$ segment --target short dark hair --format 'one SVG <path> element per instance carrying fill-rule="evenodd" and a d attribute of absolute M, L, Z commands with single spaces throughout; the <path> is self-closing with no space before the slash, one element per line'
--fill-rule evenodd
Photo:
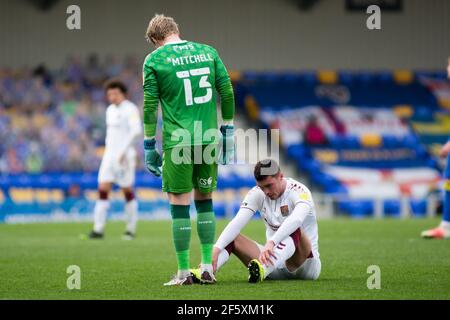
<path fill-rule="evenodd" d="M 110 89 L 118 89 L 125 95 L 126 95 L 128 90 L 125 84 L 121 81 L 117 79 L 114 79 L 107 81 L 104 87 L 106 92 L 107 91 Z"/>
<path fill-rule="evenodd" d="M 280 168 L 278 164 L 275 160 L 269 159 L 265 159 L 260 161 L 255 165 L 254 172 L 254 176 L 256 180 L 257 181 L 261 181 L 268 177 L 269 176 L 277 176 L 280 172 Z"/>

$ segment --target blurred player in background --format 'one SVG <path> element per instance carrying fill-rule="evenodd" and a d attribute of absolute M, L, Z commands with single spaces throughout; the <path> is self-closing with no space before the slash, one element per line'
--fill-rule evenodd
<path fill-rule="evenodd" d="M 191 225 L 190 214 L 191 192 L 194 188 L 194 197 L 197 214 L 197 230 L 201 246 L 201 273 L 200 278 L 202 283 L 215 283 L 212 265 L 212 249 L 215 238 L 215 216 L 213 210 L 212 191 L 216 189 L 217 179 L 217 160 L 210 164 L 202 157 L 209 145 L 217 145 L 218 141 L 208 139 L 201 134 L 206 131 L 217 130 L 218 126 L 216 100 L 216 89 L 220 95 L 221 105 L 222 125 L 217 140 L 221 139 L 221 155 L 214 154 L 223 165 L 229 163 L 234 157 L 234 93 L 228 73 L 216 50 L 210 46 L 180 39 L 178 26 L 173 18 L 162 15 L 155 15 L 149 24 L 146 35 L 148 40 L 157 48 L 145 58 L 143 69 L 144 111 L 144 139 L 145 161 L 147 169 L 155 175 L 160 177 L 162 168 L 162 188 L 168 195 L 172 219 L 172 232 L 178 265 L 178 274 L 164 285 L 191 285 L 193 281 L 190 271 L 190 253 Z M 155 148 L 155 137 L 159 102 L 161 102 L 163 126 L 163 158 Z M 201 155 L 200 162 L 194 161 L 194 155 Z M 175 158 L 182 156 L 183 162 L 179 163 Z M 188 137 L 180 143 L 181 136 Z"/>
<path fill-rule="evenodd" d="M 249 273 L 248 281 L 252 283 L 259 282 L 268 279 L 278 280 L 289 279 L 316 280 L 320 275 L 321 265 L 318 248 L 318 229 L 314 204 L 311 194 L 307 187 L 291 178 L 285 178 L 278 165 L 274 160 L 267 159 L 257 163 L 254 170 L 254 174 L 257 184 L 245 197 L 237 214 L 222 232 L 213 249 L 213 266 L 216 273 L 228 260 L 232 252 L 248 267 Z M 258 211 L 259 211 L 266 227 L 266 244 L 263 246 L 239 233 Z M 196 281 L 199 276 L 199 271 L 196 269 L 191 271 Z"/>
<path fill-rule="evenodd" d="M 442 220 L 439 226 L 433 229 L 427 230 L 422 232 L 422 237 L 432 239 L 446 239 L 450 238 L 450 155 L 450 137 L 449 140 L 441 149 L 439 155 L 444 158 L 445 157 L 447 158 L 447 162 L 444 174 L 445 181 L 444 182 L 444 196 L 443 215 Z M 450 58 L 449 56 L 447 70 L 447 76 L 450 80 Z"/>
<path fill-rule="evenodd" d="M 117 80 L 112 80 L 106 84 L 105 89 L 108 100 L 111 105 L 106 109 L 106 123 L 107 127 L 104 154 L 100 167 L 98 177 L 98 188 L 99 198 L 96 202 L 94 212 L 94 227 L 89 236 L 92 239 L 99 239 L 103 238 L 108 208 L 109 210 L 109 195 L 113 183 L 117 184 L 121 189 L 125 198 L 125 211 L 127 219 L 126 231 L 122 239 L 130 240 L 135 237 L 137 221 L 138 221 L 138 204 L 135 198 L 133 189 L 135 177 L 136 157 L 136 151 L 133 145 L 141 135 L 142 131 L 142 125 L 137 106 L 131 102 L 126 98 L 127 90 L 126 86 L 121 82 Z"/>

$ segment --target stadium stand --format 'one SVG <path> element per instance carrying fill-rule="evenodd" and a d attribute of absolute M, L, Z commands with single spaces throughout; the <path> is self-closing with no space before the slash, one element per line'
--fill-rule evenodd
<path fill-rule="evenodd" d="M 390 72 L 336 72 L 330 71 L 287 73 L 263 73 L 245 72 L 239 84 L 239 98 L 249 118 L 260 121 L 267 128 L 279 129 L 285 153 L 297 166 L 299 170 L 306 173 L 313 184 L 335 199 L 339 211 L 355 217 L 374 215 L 378 210 L 389 216 L 401 216 L 402 201 L 408 201 L 409 215 L 422 216 L 427 210 L 427 198 L 439 185 L 442 166 L 426 146 L 433 143 L 437 144 L 445 142 L 448 137 L 448 110 L 449 90 L 444 73 L 400 71 Z M 376 208 L 380 202 L 382 209 Z"/>
<path fill-rule="evenodd" d="M 329 195 L 333 196 L 340 211 L 356 217 L 376 214 L 375 198 L 383 199 L 383 212 L 393 216 L 400 215 L 402 197 L 407 196 L 412 215 L 423 215 L 427 207 L 426 196 L 439 185 L 441 164 L 433 155 L 434 151 L 450 134 L 449 89 L 443 73 L 398 71 L 392 72 L 339 72 L 327 71 L 281 72 L 229 72 L 235 84 L 237 104 L 257 126 L 279 129 L 285 154 L 293 161 L 298 169 L 306 173 L 313 184 Z M 130 99 L 140 104 L 142 100 L 141 79 L 141 65 L 134 56 L 121 61 L 109 56 L 102 62 L 93 54 L 83 63 L 79 58 L 71 57 L 61 69 L 51 71 L 42 66 L 32 69 L 0 69 L 0 210 L 0 221 L 46 220 L 50 214 L 58 220 L 88 218 L 96 198 L 97 172 L 103 150 L 105 127 L 104 115 L 106 104 L 102 86 L 105 80 L 112 77 L 120 77 L 129 87 Z M 220 167 L 215 209 L 218 217 L 233 214 L 239 204 L 235 195 L 245 192 L 254 185 L 250 167 L 243 166 Z M 154 218 L 168 214 L 165 197 L 159 190 L 162 181 L 145 172 L 142 161 L 138 161 L 136 185 L 141 211 Z M 112 215 L 120 214 L 122 210 L 121 195 L 116 192 L 113 196 Z M 138 159 L 142 160 L 142 148 L 137 147 Z"/>
<path fill-rule="evenodd" d="M 25 221 L 90 219 L 97 193 L 97 173 L 102 155 L 105 136 L 105 112 L 107 104 L 104 96 L 103 85 L 106 79 L 118 77 L 128 85 L 130 99 L 142 106 L 142 81 L 140 77 L 142 65 L 135 57 L 131 56 L 122 61 L 109 56 L 101 63 L 96 55 L 91 55 L 84 64 L 78 57 L 71 57 L 60 70 L 47 70 L 43 65 L 33 69 L 24 68 L 19 70 L 7 69 L 0 69 L 0 152 L 0 221 L 17 222 Z M 166 197 L 160 190 L 161 180 L 145 172 L 143 164 L 143 149 L 138 145 L 138 171 L 136 179 L 137 196 L 140 201 L 141 216 L 145 217 L 146 212 L 150 218 L 166 217 L 168 212 Z M 215 211 L 219 217 L 233 212 L 239 204 L 230 194 L 234 192 L 244 192 L 253 186 L 251 171 L 243 165 L 236 168 L 221 167 Z M 118 217 L 123 211 L 122 195 L 116 191 L 112 197 L 111 214 Z M 161 136 L 157 136 L 160 148 Z"/>

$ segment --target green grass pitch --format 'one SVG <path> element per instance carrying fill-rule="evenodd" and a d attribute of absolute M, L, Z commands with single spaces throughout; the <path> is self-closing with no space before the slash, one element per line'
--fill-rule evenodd
<path fill-rule="evenodd" d="M 319 221 L 319 242 L 322 264 L 322 273 L 318 281 L 268 281 L 258 284 L 248 284 L 246 269 L 234 256 L 218 274 L 218 283 L 213 286 L 163 287 L 163 283 L 169 280 L 176 268 L 175 257 L 171 239 L 169 221 L 146 221 L 140 223 L 138 238 L 133 241 L 120 240 L 124 225 L 118 221 L 107 224 L 106 238 L 100 241 L 80 240 L 79 234 L 88 232 L 91 225 L 86 223 L 52 224 L 0 225 L 0 299 L 258 299 L 450 299 L 450 240 L 423 240 L 418 237 L 422 229 L 437 225 L 438 219 L 382 220 L 358 220 L 338 219 Z M 69 265 L 78 265 L 81 269 L 81 290 L 69 290 L 66 286 L 67 275 L 66 270 Z M 369 290 L 366 284 L 368 276 L 367 267 L 371 265 L 378 265 L 381 270 L 381 290 Z M 253 221 L 243 232 L 261 243 L 264 238 L 264 228 L 261 221 Z M 198 242 L 194 226 L 193 230 L 191 262 L 195 266 L 199 260 Z M 218 221 L 218 230 L 223 230 L 226 221 Z"/>

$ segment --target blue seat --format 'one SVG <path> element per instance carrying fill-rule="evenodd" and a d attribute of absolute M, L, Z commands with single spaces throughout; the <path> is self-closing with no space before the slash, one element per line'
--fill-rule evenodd
<path fill-rule="evenodd" d="M 316 72 L 301 72 L 299 75 L 300 81 L 307 84 L 312 85 L 314 85 L 318 82 Z"/>
<path fill-rule="evenodd" d="M 353 72 L 341 71 L 339 71 L 338 74 L 339 83 L 345 85 L 349 85 L 353 83 L 354 81 L 354 76 Z"/>
<path fill-rule="evenodd" d="M 223 202 L 219 202 L 215 201 L 214 204 L 214 210 L 215 216 L 221 218 L 225 217 L 226 213 L 225 208 L 225 206 Z"/>
<path fill-rule="evenodd" d="M 384 211 L 385 215 L 392 216 L 399 216 L 400 214 L 400 201 L 398 200 L 385 200 L 383 206 L 384 204 Z"/>
<path fill-rule="evenodd" d="M 361 147 L 360 144 L 358 137 L 354 136 L 347 136 L 343 138 L 344 142 L 344 144 L 345 148 L 352 149 L 358 149 Z"/>
<path fill-rule="evenodd" d="M 393 75 L 391 71 L 383 71 L 385 72 L 380 72 L 376 75 L 378 82 L 382 85 L 392 85 L 393 83 Z"/>
<path fill-rule="evenodd" d="M 307 152 L 305 147 L 301 144 L 294 144 L 287 147 L 287 155 L 291 158 L 297 160 L 304 159 L 306 156 Z"/>
<path fill-rule="evenodd" d="M 346 140 L 345 136 L 337 135 L 333 136 L 332 135 L 329 139 L 331 146 L 336 149 L 342 149 L 346 147 Z"/>
<path fill-rule="evenodd" d="M 427 201 L 422 199 L 418 200 L 414 199 L 413 198 L 410 202 L 411 209 L 413 216 L 418 217 L 423 217 L 426 215 L 427 209 Z"/>
<path fill-rule="evenodd" d="M 369 216 L 373 213 L 373 201 L 365 200 L 349 200 L 341 202 L 340 202 L 338 206 L 341 210 L 347 213 L 352 217 L 357 218 L 361 218 Z"/>

